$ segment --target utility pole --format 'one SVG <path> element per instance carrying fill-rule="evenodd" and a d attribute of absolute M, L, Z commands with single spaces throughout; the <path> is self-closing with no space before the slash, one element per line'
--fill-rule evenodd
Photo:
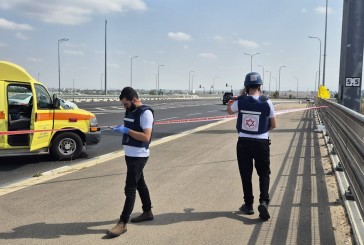
<path fill-rule="evenodd" d="M 105 95 L 107 95 L 107 19 L 105 19 L 105 69 L 104 67 L 105 71 L 104 70 L 105 78 L 105 89 L 104 87 L 105 91 Z"/>

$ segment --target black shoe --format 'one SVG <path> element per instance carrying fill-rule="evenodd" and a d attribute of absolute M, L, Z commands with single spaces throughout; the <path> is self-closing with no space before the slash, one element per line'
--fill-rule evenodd
<path fill-rule="evenodd" d="M 270 219 L 270 215 L 268 211 L 268 207 L 267 203 L 263 201 L 263 203 L 262 201 L 258 207 L 259 215 L 259 216 L 261 219 L 266 220 Z"/>
<path fill-rule="evenodd" d="M 131 219 L 132 224 L 133 223 L 137 223 L 146 221 L 150 221 L 154 219 L 154 217 L 152 212 L 151 210 L 147 212 L 144 212 L 140 215 L 136 217 Z"/>
<path fill-rule="evenodd" d="M 248 215 L 250 215 L 254 214 L 254 211 L 252 205 L 248 205 L 244 204 L 239 208 L 239 210 Z"/>

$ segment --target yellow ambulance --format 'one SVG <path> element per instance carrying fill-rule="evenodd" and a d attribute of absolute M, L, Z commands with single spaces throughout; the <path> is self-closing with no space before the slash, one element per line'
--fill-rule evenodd
<path fill-rule="evenodd" d="M 25 69 L 15 64 L 4 61 L 0 61 L 0 156 L 7 156 L 49 153 L 57 159 L 68 160 L 76 158 L 82 151 L 84 146 L 90 146 L 98 144 L 101 138 L 100 128 L 98 126 L 96 116 L 92 113 L 76 107 L 66 111 L 60 104 L 60 99 L 55 95 L 51 96 L 43 84 L 30 76 Z"/>

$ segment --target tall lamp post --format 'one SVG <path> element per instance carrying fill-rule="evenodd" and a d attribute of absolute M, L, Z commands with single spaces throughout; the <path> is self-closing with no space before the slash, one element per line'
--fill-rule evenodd
<path fill-rule="evenodd" d="M 294 77 L 297 81 L 296 94 L 296 98 L 298 98 L 298 92 L 299 78 L 298 77 Z"/>
<path fill-rule="evenodd" d="M 259 67 L 262 67 L 263 71 L 263 80 L 262 91 L 264 91 L 264 81 L 265 81 L 264 77 L 265 71 L 264 70 L 264 66 L 260 65 L 256 65 Z"/>
<path fill-rule="evenodd" d="M 280 66 L 279 71 L 279 81 L 278 92 L 280 97 L 280 80 L 281 82 L 280 77 L 281 68 L 287 67 L 285 66 Z"/>
<path fill-rule="evenodd" d="M 261 53 L 248 54 L 250 53 L 244 53 L 245 55 L 249 55 L 251 59 L 251 71 L 252 73 L 252 68 L 253 58 L 254 56 L 259 54 Z"/>
<path fill-rule="evenodd" d="M 319 71 L 318 83 L 318 87 L 319 87 L 321 79 L 320 73 L 321 67 L 321 39 L 317 37 L 313 36 L 308 36 L 308 38 L 316 39 L 318 40 L 320 45 L 319 60 L 319 67 L 318 71 Z"/>
<path fill-rule="evenodd" d="M 264 72 L 269 72 L 270 76 L 269 83 L 269 89 L 268 94 L 270 94 L 271 88 L 271 71 L 266 71 Z"/>
<path fill-rule="evenodd" d="M 217 77 L 216 75 L 214 78 L 213 76 L 213 81 L 212 90 L 213 88 L 212 92 L 214 93 L 215 85 L 214 87 L 215 81 L 215 80 Z"/>
<path fill-rule="evenodd" d="M 156 80 L 158 80 L 157 84 L 158 92 L 160 88 L 159 85 L 160 87 L 160 82 L 159 73 L 160 67 L 163 67 L 165 65 L 158 65 L 158 70 L 157 77 L 158 79 Z"/>
<path fill-rule="evenodd" d="M 60 43 L 66 41 L 70 40 L 66 38 L 61 38 L 63 39 L 58 39 L 58 70 L 59 76 L 58 74 L 59 86 L 58 92 L 60 95 L 60 89 L 61 91 L 60 86 L 61 88 L 60 82 L 61 84 L 60 80 L 61 82 L 60 77 Z"/>
<path fill-rule="evenodd" d="M 191 88 L 191 73 L 195 72 L 193 71 L 189 71 L 189 86 L 188 91 L 192 93 Z"/>
<path fill-rule="evenodd" d="M 193 73 L 191 79 L 191 90 L 192 92 L 190 93 L 194 94 L 193 93 L 194 89 L 193 91 L 194 83 L 194 79 L 195 73 Z"/>
<path fill-rule="evenodd" d="M 133 87 L 133 83 L 132 85 L 133 79 L 132 80 L 133 74 L 133 59 L 138 57 L 139 56 L 135 56 L 131 57 L 131 71 L 130 82 L 130 86 Z"/>

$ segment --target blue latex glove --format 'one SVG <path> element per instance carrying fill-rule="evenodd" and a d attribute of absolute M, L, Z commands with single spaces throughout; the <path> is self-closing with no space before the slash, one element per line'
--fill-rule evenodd
<path fill-rule="evenodd" d="M 129 128 L 122 126 L 124 125 L 119 125 L 117 126 L 112 128 L 113 131 L 123 134 L 128 134 L 129 130 Z"/>

